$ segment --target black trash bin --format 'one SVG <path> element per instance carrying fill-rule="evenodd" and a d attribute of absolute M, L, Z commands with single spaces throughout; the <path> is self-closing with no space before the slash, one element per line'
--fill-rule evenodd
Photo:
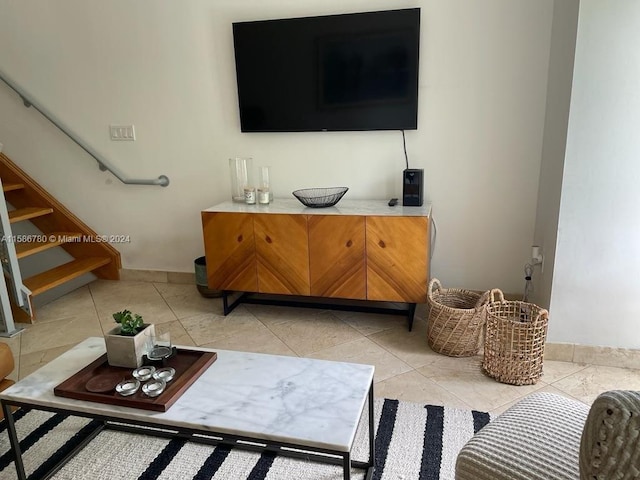
<path fill-rule="evenodd" d="M 197 288 L 199 292 L 203 297 L 208 298 L 217 298 L 222 296 L 222 291 L 210 289 L 208 286 L 207 275 L 206 262 L 206 258 L 202 256 L 195 259 L 194 264 Z"/>

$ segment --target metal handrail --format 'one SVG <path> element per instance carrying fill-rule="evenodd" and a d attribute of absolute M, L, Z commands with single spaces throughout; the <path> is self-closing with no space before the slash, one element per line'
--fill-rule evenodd
<path fill-rule="evenodd" d="M 97 161 L 100 170 L 110 172 L 124 184 L 147 185 L 155 185 L 165 187 L 169 185 L 169 179 L 166 175 L 161 175 L 156 179 L 134 179 L 126 178 L 119 170 L 108 163 L 101 155 L 96 152 L 44 107 L 34 102 L 27 93 L 13 82 L 8 79 L 7 75 L 0 71 L 0 78 L 3 82 L 17 93 L 22 99 L 25 107 L 32 107 L 39 112 L 80 147 Z"/>

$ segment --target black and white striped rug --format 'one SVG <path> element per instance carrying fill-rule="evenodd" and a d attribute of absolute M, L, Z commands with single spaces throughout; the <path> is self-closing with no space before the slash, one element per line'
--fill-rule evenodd
<path fill-rule="evenodd" d="M 52 478 L 58 480 L 103 480 L 122 479 L 157 480 L 343 480 L 341 467 L 276 456 L 270 453 L 259 454 L 220 446 L 216 447 L 193 443 L 178 439 L 171 440 L 155 437 L 105 430 L 94 439 Z M 491 419 L 488 413 L 385 399 L 376 399 L 374 407 L 376 436 L 376 467 L 373 480 L 453 480 L 456 455 L 467 440 Z M 86 436 L 93 426 L 88 419 L 33 410 L 27 412 L 20 410 L 15 413 L 16 425 L 23 452 L 23 460 L 28 479 L 37 479 Z M 3 420 L 0 424 L 0 480 L 17 478 Z M 355 441 L 352 458 L 356 460 L 364 460 L 369 456 L 365 413 Z M 352 479 L 359 480 L 364 478 L 363 470 L 352 469 Z"/>

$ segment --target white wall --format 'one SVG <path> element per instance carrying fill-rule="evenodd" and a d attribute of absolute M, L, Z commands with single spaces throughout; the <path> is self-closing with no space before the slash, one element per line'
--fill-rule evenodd
<path fill-rule="evenodd" d="M 400 132 L 265 134 L 240 134 L 237 109 L 231 28 L 231 21 L 415 7 L 422 7 L 419 129 L 406 134 L 411 167 L 426 169 L 426 200 L 433 202 L 438 228 L 438 241 L 431 272 L 447 285 L 481 289 L 499 287 L 511 293 L 523 290 L 522 266 L 528 257 L 534 229 L 544 118 L 553 0 L 418 0 L 412 1 L 312 0 L 191 0 L 183 3 L 172 0 L 56 0 L 0 1 L 0 67 L 127 175 L 134 177 L 170 176 L 169 188 L 126 186 L 97 169 L 94 162 L 33 111 L 25 109 L 9 89 L 0 85 L 0 137 L 6 153 L 100 234 L 130 234 L 132 243 L 116 245 L 122 253 L 124 268 L 178 271 L 193 271 L 193 259 L 203 253 L 199 211 L 229 197 L 228 156 L 253 156 L 256 165 L 271 165 L 275 196 L 289 196 L 293 189 L 312 186 L 348 185 L 350 198 L 387 198 L 400 195 L 403 156 Z M 136 124 L 137 142 L 110 142 L 108 124 Z"/>
<path fill-rule="evenodd" d="M 554 2 L 553 23 L 552 30 L 543 147 L 537 203 L 537 211 L 533 244 L 541 246 L 543 253 L 543 264 L 533 268 L 533 282 L 534 290 L 530 298 L 531 302 L 548 309 L 550 304 L 555 259 L 559 214 L 571 92 L 579 7 L 579 0 L 562 0 Z"/>
<path fill-rule="evenodd" d="M 551 303 L 549 339 L 553 341 L 630 348 L 640 348 L 640 196 L 640 137 L 638 130 L 640 119 L 640 4 L 635 0 L 619 0 L 604 2 L 597 0 L 582 0 L 580 6 L 573 84 L 559 221 L 559 229 Z"/>

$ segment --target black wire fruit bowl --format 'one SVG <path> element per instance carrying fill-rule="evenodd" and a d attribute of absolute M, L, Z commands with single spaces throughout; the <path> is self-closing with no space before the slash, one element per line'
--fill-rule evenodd
<path fill-rule="evenodd" d="M 348 190 L 348 187 L 329 187 L 327 188 L 310 188 L 293 191 L 292 194 L 304 205 L 311 208 L 319 208 L 330 207 L 336 205 Z"/>

